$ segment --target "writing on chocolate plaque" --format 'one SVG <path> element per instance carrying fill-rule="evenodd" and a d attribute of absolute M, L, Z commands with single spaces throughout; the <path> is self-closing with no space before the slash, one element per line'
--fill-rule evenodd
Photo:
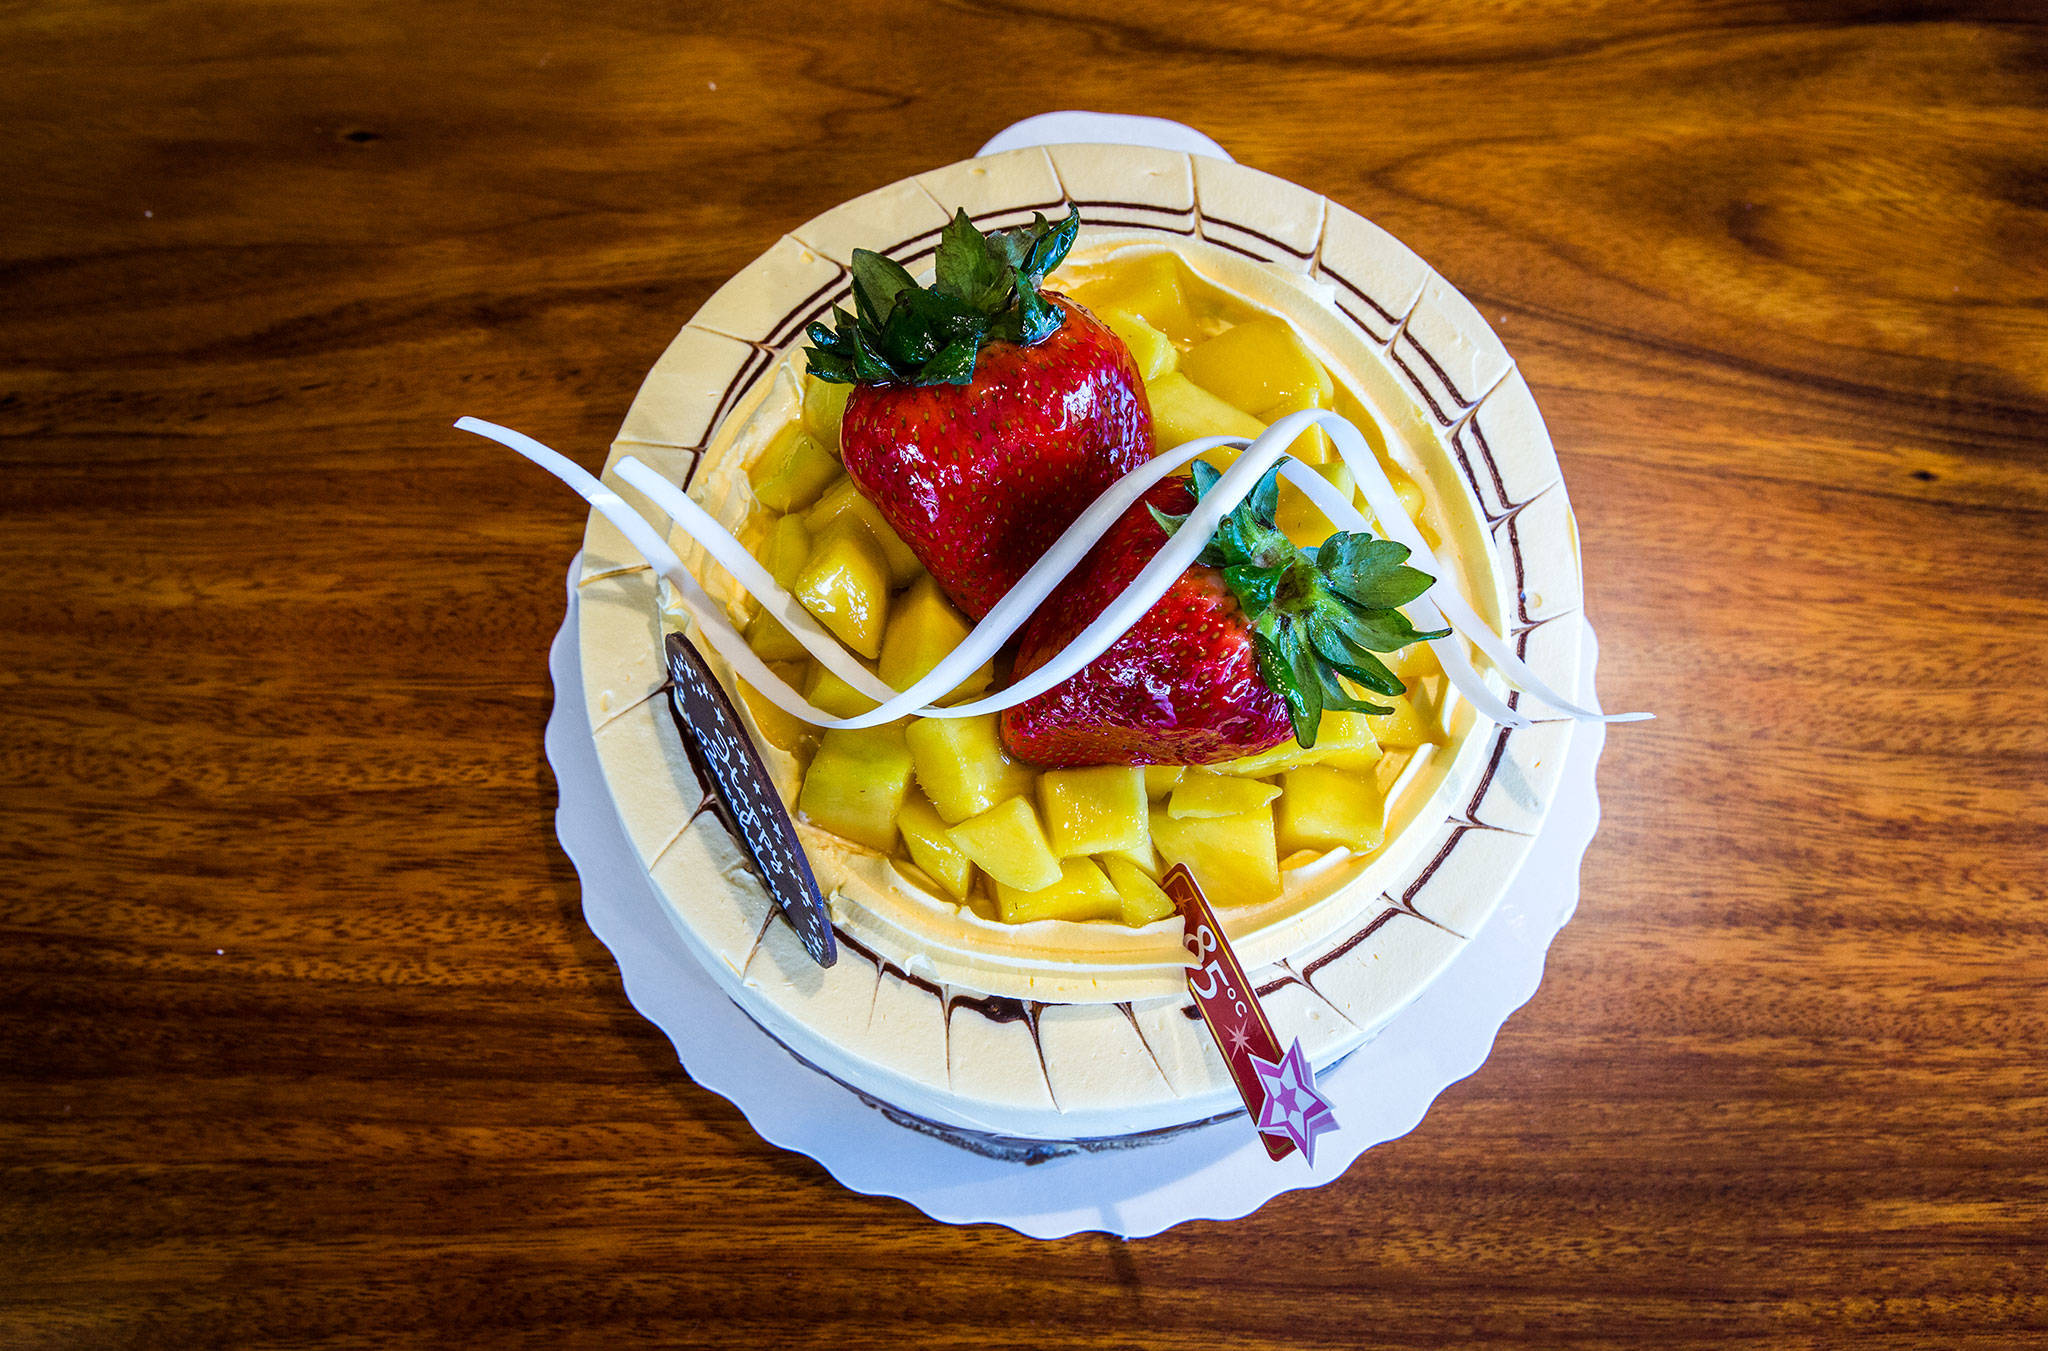
<path fill-rule="evenodd" d="M 680 634 L 666 637 L 666 664 L 671 684 L 671 708 L 687 751 L 708 780 L 725 819 L 810 956 L 821 966 L 831 966 L 837 958 L 836 941 L 827 910 L 791 818 L 728 696 L 693 645 Z"/>
<path fill-rule="evenodd" d="M 1283 1052 L 1274 1029 L 1207 898 L 1184 865 L 1175 864 L 1161 884 L 1184 918 L 1184 942 L 1190 955 L 1187 984 L 1270 1157 L 1277 1162 L 1298 1149 L 1312 1165 L 1315 1137 L 1337 1127 L 1329 1101 L 1318 1092 L 1312 1068 L 1297 1039 Z"/>

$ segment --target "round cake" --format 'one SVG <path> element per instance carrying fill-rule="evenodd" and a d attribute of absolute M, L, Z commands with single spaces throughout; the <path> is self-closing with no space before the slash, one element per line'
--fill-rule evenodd
<path fill-rule="evenodd" d="M 1316 747 L 1294 741 L 1220 764 L 1070 771 L 1013 758 L 988 718 L 930 718 L 820 735 L 712 661 L 783 795 L 828 905 L 840 956 L 821 968 L 774 906 L 694 769 L 666 698 L 664 639 L 695 628 L 659 577 L 608 521 L 591 515 L 578 582 L 582 673 L 596 746 L 620 817 L 676 929 L 733 1001 L 791 1053 L 907 1122 L 977 1147 L 1026 1153 L 1132 1143 L 1244 1110 L 1223 1060 L 1188 992 L 1180 918 L 1147 907 L 1145 878 L 1183 862 L 1207 890 L 1284 1046 L 1296 1038 L 1319 1070 L 1358 1047 L 1439 974 L 1494 910 L 1545 815 L 1564 760 L 1569 721 L 1505 728 L 1478 714 L 1421 645 L 1385 658 L 1405 692 L 1375 715 L 1326 712 Z M 1451 586 L 1548 683 L 1569 693 L 1578 685 L 1580 574 L 1575 523 L 1541 415 L 1512 361 L 1474 307 L 1408 249 L 1360 216 L 1300 186 L 1224 160 L 1135 147 L 1069 144 L 968 160 L 891 185 L 834 208 L 783 237 L 707 301 L 652 368 L 613 445 L 605 481 L 654 522 L 666 518 L 610 470 L 632 456 L 668 475 L 899 689 L 971 625 L 837 464 L 845 389 L 808 374 L 821 325 L 852 306 L 854 251 L 871 250 L 923 279 L 958 212 L 986 232 L 1079 214 L 1081 231 L 1045 286 L 1105 320 L 1142 377 L 1159 451 L 1208 433 L 1250 437 L 1293 408 L 1330 408 L 1360 429 Z M 820 707 L 850 715 L 874 706 L 807 657 L 696 542 L 678 530 L 670 542 L 757 652 Z M 985 844 L 1014 818 L 1052 844 L 1059 870 L 1022 885 L 1007 843 Z M 1333 530 L 1306 500 L 1281 498 L 1276 523 L 1307 550 Z M 1291 450 L 1347 496 L 1356 485 L 1317 432 Z M 942 703 L 976 698 L 1007 677 L 1008 655 Z M 1488 688 L 1517 703 L 1510 686 L 1479 657 Z"/>

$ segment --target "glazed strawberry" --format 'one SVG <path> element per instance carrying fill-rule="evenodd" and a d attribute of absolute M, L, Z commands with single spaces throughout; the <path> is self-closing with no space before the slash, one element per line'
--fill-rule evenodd
<path fill-rule="evenodd" d="M 1140 373 L 1121 340 L 1085 309 L 1039 287 L 1044 276 L 1064 258 L 1079 227 L 1078 214 L 1054 227 L 1039 215 L 1031 226 L 983 234 L 962 211 L 941 235 L 932 288 L 919 287 L 902 267 L 878 254 L 857 250 L 853 259 L 855 315 L 835 310 L 836 327 L 811 326 L 810 370 L 822 380 L 854 383 L 839 431 L 845 469 L 956 604 L 978 620 L 1103 490 L 1154 454 L 1150 412 Z"/>
<path fill-rule="evenodd" d="M 1391 696 L 1404 692 L 1404 684 L 1375 656 L 1439 634 L 1417 632 L 1397 608 L 1425 592 L 1433 579 L 1405 565 L 1407 548 L 1363 534 L 1339 533 L 1310 551 L 1297 549 L 1275 525 L 1277 467 L 1220 525 L 1205 551 L 1133 628 L 1073 678 L 1002 713 L 1001 736 L 1012 753 L 1039 766 L 1209 764 L 1258 753 L 1292 738 L 1312 747 L 1324 710 L 1391 711 L 1357 696 L 1345 681 Z M 1021 633 L 1015 671 L 1019 678 L 1052 659 L 1123 591 L 1219 477 L 1215 469 L 1196 461 L 1191 479 L 1164 479 L 1117 522 Z"/>

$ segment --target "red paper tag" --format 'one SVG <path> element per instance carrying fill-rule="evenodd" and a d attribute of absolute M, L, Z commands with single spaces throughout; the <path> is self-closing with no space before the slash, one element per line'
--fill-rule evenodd
<path fill-rule="evenodd" d="M 1252 1060 L 1254 1056 L 1272 1064 L 1283 1060 L 1283 1050 L 1258 998 L 1204 894 L 1185 867 L 1177 864 L 1166 873 L 1161 886 L 1177 905 L 1184 920 L 1186 946 L 1198 965 L 1187 972 L 1188 986 L 1220 1050 L 1254 1124 L 1260 1120 L 1267 1094 Z M 1272 1159 L 1281 1161 L 1296 1150 L 1291 1140 L 1262 1132 L 1258 1135 Z"/>

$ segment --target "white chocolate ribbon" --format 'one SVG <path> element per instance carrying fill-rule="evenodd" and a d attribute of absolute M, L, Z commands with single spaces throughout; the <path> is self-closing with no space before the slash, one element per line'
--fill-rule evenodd
<path fill-rule="evenodd" d="M 655 571 L 667 578 L 711 647 L 763 696 L 796 717 L 825 728 L 850 729 L 881 725 L 903 716 L 958 718 L 1000 711 L 1043 693 L 1079 673 L 1133 627 L 1196 559 L 1222 521 L 1274 464 L 1341 530 L 1363 531 L 1370 524 L 1341 491 L 1284 450 L 1311 426 L 1324 426 L 1389 537 L 1410 548 L 1413 562 L 1441 581 L 1413 605 L 1426 622 L 1438 619 L 1467 639 L 1525 691 L 1576 720 L 1637 721 L 1649 714 L 1604 715 L 1578 707 L 1555 693 L 1466 602 L 1404 511 L 1392 484 L 1356 427 L 1333 411 L 1311 410 L 1286 415 L 1255 439 L 1217 435 L 1188 442 L 1131 471 L 1099 495 L 951 653 L 909 688 L 899 692 L 869 671 L 808 613 L 726 529 L 658 471 L 630 456 L 619 464 L 617 474 L 667 514 L 826 667 L 880 704 L 867 713 L 842 718 L 815 707 L 765 665 L 657 531 L 613 491 L 572 461 L 521 433 L 467 416 L 454 425 L 504 445 L 558 476 L 618 528 Z M 1149 488 L 1209 450 L 1230 446 L 1244 448 L 1183 524 L 1115 599 L 1048 663 L 987 698 L 951 707 L 932 705 L 986 663 L 1024 624 L 1112 526 Z M 1450 681 L 1483 715 L 1508 727 L 1530 722 L 1489 689 L 1459 642 L 1447 636 L 1430 642 Z"/>

